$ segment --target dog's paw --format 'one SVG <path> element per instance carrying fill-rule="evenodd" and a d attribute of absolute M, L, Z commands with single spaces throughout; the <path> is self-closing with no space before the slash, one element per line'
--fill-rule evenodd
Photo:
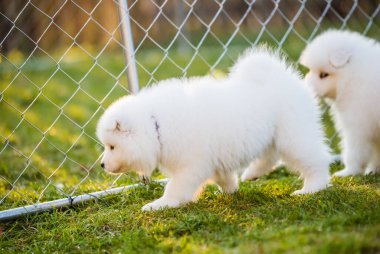
<path fill-rule="evenodd" d="M 180 202 L 173 200 L 169 200 L 162 198 L 161 198 L 147 204 L 142 207 L 142 211 L 155 211 L 160 210 L 166 208 L 173 208 L 178 207 L 182 204 Z"/>
<path fill-rule="evenodd" d="M 220 191 L 224 193 L 229 194 L 235 193 L 238 189 L 238 184 L 234 184 L 226 185 L 226 184 L 222 186 L 219 186 Z"/>
<path fill-rule="evenodd" d="M 254 181 L 258 179 L 261 175 L 257 173 L 255 169 L 251 168 L 246 168 L 248 169 L 244 170 L 243 174 L 241 176 L 241 181 Z"/>
<path fill-rule="evenodd" d="M 293 196 L 302 195 L 315 193 L 313 191 L 302 189 L 294 191 L 291 195 Z"/>
<path fill-rule="evenodd" d="M 372 175 L 379 174 L 380 172 L 380 165 L 379 167 L 369 168 L 367 168 L 364 174 L 367 175 Z"/>
<path fill-rule="evenodd" d="M 339 171 L 334 173 L 333 176 L 338 177 L 343 177 L 356 175 L 358 174 L 348 169 L 344 169 Z"/>
<path fill-rule="evenodd" d="M 304 186 L 302 189 L 294 191 L 291 195 L 295 196 L 296 195 L 300 195 L 311 194 L 315 193 L 332 186 L 331 183 L 323 183 L 325 184 L 320 184 L 312 186 Z"/>
<path fill-rule="evenodd" d="M 304 185 L 303 188 L 292 193 L 293 196 L 298 195 L 312 194 L 320 191 L 332 186 L 328 179 L 325 181 L 314 182 L 314 184 Z"/>
<path fill-rule="evenodd" d="M 294 191 L 291 195 L 295 196 L 298 195 L 313 194 L 318 192 L 331 186 L 331 184 L 329 184 L 327 185 L 319 188 L 307 189 L 304 188 L 299 190 Z"/>

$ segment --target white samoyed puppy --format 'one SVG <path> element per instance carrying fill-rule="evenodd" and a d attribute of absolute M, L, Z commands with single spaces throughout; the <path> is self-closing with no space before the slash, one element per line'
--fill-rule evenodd
<path fill-rule="evenodd" d="M 211 77 L 165 80 L 152 87 L 143 89 L 139 94 L 126 96 L 113 103 L 105 112 L 99 121 L 97 128 L 97 136 L 104 145 L 105 149 L 101 163 L 106 172 L 119 173 L 133 170 L 142 176 L 149 176 L 156 166 L 170 177 L 162 197 L 144 206 L 142 210 L 155 210 L 165 207 L 177 207 L 195 199 L 206 181 L 212 179 L 225 193 L 232 193 L 238 189 L 238 170 L 255 161 L 243 174 L 244 181 L 269 173 L 280 157 L 293 169 L 299 172 L 304 180 L 304 187 L 294 194 L 312 193 L 327 188 L 329 181 L 329 165 L 330 157 L 327 146 L 323 142 L 318 105 L 311 92 L 303 83 L 298 74 L 283 58 L 265 49 L 250 49 L 236 62 L 227 78 L 218 81 Z"/>
<path fill-rule="evenodd" d="M 365 172 L 380 172 L 380 48 L 380 44 L 374 40 L 363 36 L 355 32 L 346 31 L 330 30 L 316 37 L 303 51 L 300 62 L 310 70 L 305 79 L 319 97 L 326 98 L 332 106 L 332 113 L 338 130 L 342 137 L 344 169 L 335 173 L 335 176 L 344 176 L 361 174 Z"/>

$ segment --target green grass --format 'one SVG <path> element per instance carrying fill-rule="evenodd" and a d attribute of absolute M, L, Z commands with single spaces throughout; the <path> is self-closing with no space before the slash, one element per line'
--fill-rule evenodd
<path fill-rule="evenodd" d="M 293 191 L 301 187 L 303 182 L 283 168 L 270 175 L 254 182 L 242 183 L 238 192 L 232 195 L 225 195 L 219 192 L 215 186 L 209 186 L 198 202 L 178 209 L 168 209 L 153 213 L 141 212 L 141 206 L 163 195 L 163 187 L 156 184 L 127 191 L 124 195 L 115 195 L 68 209 L 27 216 L 14 221 L 0 224 L 0 249 L 2 253 L 18 253 L 22 252 L 45 253 L 55 252 L 112 253 L 341 253 L 380 253 L 380 176 L 369 176 L 334 179 L 333 186 L 315 195 L 290 196 Z M 100 106 L 106 107 L 117 98 L 127 93 L 125 75 L 121 75 L 118 84 L 110 74 L 119 75 L 124 66 L 121 54 L 105 54 L 97 60 L 108 72 L 98 67 L 91 69 L 94 62 L 79 49 L 73 49 L 60 64 L 60 70 L 50 78 L 55 71 L 55 64 L 50 58 L 31 58 L 20 72 L 29 78 L 17 74 L 17 70 L 4 59 L 0 66 L 0 92 L 13 80 L 12 85 L 0 96 L 0 176 L 0 199 L 9 194 L 0 205 L 0 210 L 63 197 L 136 182 L 136 175 L 125 175 L 115 182 L 115 177 L 105 174 L 95 162 L 102 150 L 94 135 L 97 120 L 103 111 Z M 203 48 L 190 65 L 191 52 L 170 51 L 168 56 L 179 66 L 187 69 L 186 75 L 204 75 L 219 57 L 222 50 L 212 46 Z M 182 70 L 165 57 L 160 67 L 156 68 L 166 54 L 154 49 L 141 51 L 137 57 L 139 61 L 157 80 L 182 75 Z M 236 57 L 248 44 L 239 40 L 229 48 L 228 55 L 216 67 L 216 75 L 223 75 Z M 292 35 L 282 46 L 292 59 L 297 59 L 304 44 Z M 327 137 L 331 138 L 336 133 L 327 111 L 323 116 Z M 139 77 L 142 85 L 149 84 L 154 80 L 139 66 Z M 26 57 L 14 51 L 9 57 L 16 65 L 21 64 Z M 330 146 L 338 152 L 339 138 L 334 138 Z M 336 164 L 330 170 L 335 171 L 343 166 Z M 80 87 L 69 77 L 65 73 L 80 83 Z M 156 178 L 163 177 L 156 172 Z"/>
<path fill-rule="evenodd" d="M 0 226 L 3 233 L 0 239 L 1 248 L 4 253 L 35 252 L 34 253 L 66 252 L 101 253 L 280 253 L 378 253 L 380 249 L 380 208 L 379 195 L 380 177 L 371 176 L 335 179 L 332 187 L 315 195 L 291 196 L 290 193 L 301 186 L 301 181 L 283 169 L 255 182 L 242 183 L 238 192 L 232 195 L 223 195 L 213 186 L 209 186 L 199 201 L 178 209 L 169 209 L 152 213 L 140 212 L 142 205 L 160 196 L 163 190 L 162 186 L 152 185 L 128 191 L 123 195 L 108 197 L 98 201 L 66 210 L 31 216 Z"/>

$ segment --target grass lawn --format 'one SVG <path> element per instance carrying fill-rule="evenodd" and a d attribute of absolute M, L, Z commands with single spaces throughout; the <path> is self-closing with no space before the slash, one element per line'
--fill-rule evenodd
<path fill-rule="evenodd" d="M 155 183 L 127 191 L 122 195 L 115 195 L 68 209 L 35 215 L 0 224 L 0 249 L 2 253 L 48 253 L 52 252 L 115 253 L 347 253 L 380 253 L 380 176 L 351 177 L 333 180 L 333 186 L 315 195 L 291 196 L 291 192 L 301 187 L 302 181 L 282 167 L 275 172 L 254 182 L 241 183 L 239 191 L 232 195 L 225 195 L 219 192 L 215 186 L 209 186 L 199 201 L 178 209 L 169 209 L 152 213 L 140 212 L 143 205 L 162 195 L 163 187 Z M 118 76 L 124 67 L 121 55 L 105 54 L 98 59 L 103 68 L 96 66 L 91 58 L 76 48 L 68 53 L 57 70 L 54 61 L 45 57 L 29 59 L 20 72 L 4 59 L 0 65 L 1 80 L 0 115 L 0 210 L 63 197 L 136 182 L 136 175 L 125 175 L 118 179 L 102 172 L 97 162 L 101 149 L 94 135 L 96 123 L 104 108 L 117 98 L 127 93 L 125 75 Z M 214 47 L 204 47 L 189 65 L 191 53 L 169 52 L 168 57 L 156 50 L 141 51 L 138 56 L 140 82 L 144 85 L 160 79 L 181 75 L 184 68 L 187 76 L 207 74 L 210 67 L 218 60 L 221 50 Z M 230 46 L 228 54 L 231 58 L 223 58 L 216 66 L 216 75 L 222 75 L 241 51 L 248 45 L 243 43 Z M 293 59 L 297 59 L 304 45 L 295 39 L 284 42 L 283 48 Z M 326 112 L 323 116 L 327 135 L 330 139 L 335 132 L 329 116 Z M 16 66 L 24 61 L 25 57 L 16 52 L 8 57 Z M 336 137 L 330 144 L 335 151 L 339 151 Z M 343 166 L 337 164 L 332 166 L 332 172 Z"/>
<path fill-rule="evenodd" d="M 33 252 L 38 253 L 62 252 L 105 253 L 284 253 L 380 253 L 380 208 L 379 195 L 380 177 L 371 176 L 335 179 L 332 187 L 317 194 L 293 197 L 290 193 L 301 186 L 301 181 L 294 176 L 288 174 L 284 168 L 280 170 L 256 182 L 242 183 L 238 192 L 232 195 L 223 195 L 213 186 L 208 187 L 198 203 L 191 204 L 179 209 L 169 209 L 152 213 L 141 212 L 142 205 L 160 196 L 163 190 L 162 186 L 152 185 L 129 191 L 122 196 L 114 196 L 66 210 L 32 216 L 2 225 L 1 230 L 0 246 L 3 253 Z"/>

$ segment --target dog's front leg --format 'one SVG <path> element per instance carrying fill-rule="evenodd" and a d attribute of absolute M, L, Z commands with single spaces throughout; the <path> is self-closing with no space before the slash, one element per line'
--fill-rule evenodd
<path fill-rule="evenodd" d="M 190 174 L 188 173 L 180 172 L 172 177 L 167 184 L 164 193 L 162 197 L 142 207 L 142 211 L 147 211 L 158 210 L 166 207 L 171 208 L 178 207 L 182 205 L 192 201 L 197 197 L 198 191 L 201 187 L 203 182 L 208 178 L 206 177 L 202 177 L 194 173 Z"/>
<path fill-rule="evenodd" d="M 334 176 L 343 177 L 353 175 L 363 174 L 368 163 L 370 159 L 370 156 L 372 152 L 372 148 L 370 143 L 368 142 L 368 138 L 364 137 L 349 135 L 346 135 L 346 137 L 343 141 L 344 145 L 343 148 L 343 161 L 345 165 L 345 169 L 339 171 L 334 174 Z"/>

